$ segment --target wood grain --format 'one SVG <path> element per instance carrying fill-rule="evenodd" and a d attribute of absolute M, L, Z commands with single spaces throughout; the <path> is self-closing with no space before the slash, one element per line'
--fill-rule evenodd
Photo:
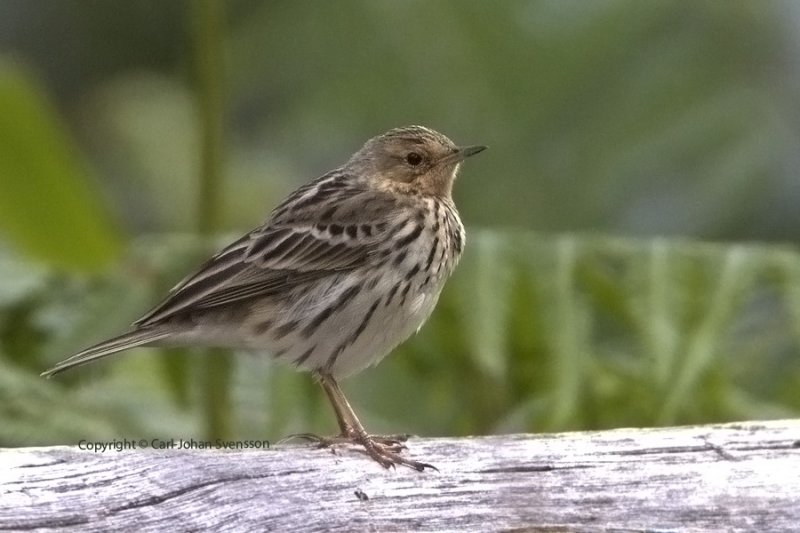
<path fill-rule="evenodd" d="M 107 451 L 98 453 L 65 447 L 0 449 L 0 530 L 31 530 L 53 528 L 68 531 L 136 530 L 141 531 L 244 531 L 412 531 L 800 531 L 800 420 L 785 420 L 709 426 L 467 438 L 411 439 L 409 456 L 437 465 L 439 471 L 385 470 L 349 446 L 322 450 L 306 444 L 277 446 L 268 450 L 228 451 L 216 449 Z"/>

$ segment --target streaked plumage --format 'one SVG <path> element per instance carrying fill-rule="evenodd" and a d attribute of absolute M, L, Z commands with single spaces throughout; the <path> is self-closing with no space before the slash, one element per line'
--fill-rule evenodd
<path fill-rule="evenodd" d="M 132 331 L 82 351 L 45 373 L 49 375 L 139 345 L 183 345 L 236 347 L 263 350 L 281 360 L 315 373 L 331 398 L 343 436 L 365 445 L 369 454 L 385 466 L 400 463 L 420 468 L 427 465 L 400 458 L 396 446 L 370 442 L 351 410 L 345 413 L 336 380 L 376 363 L 419 328 L 432 312 L 444 283 L 456 266 L 464 245 L 464 230 L 451 197 L 452 184 L 461 161 L 484 147 L 459 148 L 440 133 L 418 126 L 394 129 L 370 140 L 344 165 L 299 188 L 273 210 L 266 222 L 224 249 L 172 289 L 167 299 L 133 324 Z"/>

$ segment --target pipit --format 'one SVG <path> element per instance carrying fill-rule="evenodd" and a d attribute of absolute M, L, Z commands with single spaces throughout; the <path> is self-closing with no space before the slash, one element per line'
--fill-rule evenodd
<path fill-rule="evenodd" d="M 450 193 L 462 160 L 483 150 L 484 146 L 459 147 L 443 134 L 418 125 L 393 129 L 370 140 L 342 166 L 297 189 L 272 211 L 267 221 L 219 252 L 170 291 L 165 301 L 135 322 L 128 332 L 85 349 L 43 373 L 46 377 L 136 346 L 208 346 L 262 350 L 316 376 L 333 407 L 341 434 L 331 439 L 318 438 L 321 444 L 344 442 L 360 444 L 369 456 L 385 467 L 403 464 L 422 471 L 430 465 L 402 457 L 403 445 L 396 439 L 368 435 L 338 385 L 338 380 L 373 365 L 419 329 L 433 311 L 444 284 L 460 259 L 466 235 Z"/>

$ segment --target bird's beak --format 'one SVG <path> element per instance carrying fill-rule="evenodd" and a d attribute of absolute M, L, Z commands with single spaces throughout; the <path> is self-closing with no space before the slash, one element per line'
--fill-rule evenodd
<path fill-rule="evenodd" d="M 486 149 L 488 146 L 476 145 L 474 146 L 458 147 L 456 151 L 442 159 L 439 163 L 449 164 L 458 163 L 469 157 L 478 153 Z"/>
<path fill-rule="evenodd" d="M 457 154 L 461 155 L 460 159 L 462 160 L 485 150 L 488 146 L 478 145 L 474 145 L 476 146 L 459 147 Z"/>

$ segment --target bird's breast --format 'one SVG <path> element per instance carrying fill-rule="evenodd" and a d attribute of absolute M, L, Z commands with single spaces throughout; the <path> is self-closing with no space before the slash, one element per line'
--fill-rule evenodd
<path fill-rule="evenodd" d="M 307 370 L 327 372 L 337 377 L 347 376 L 379 361 L 421 327 L 433 311 L 445 282 L 456 266 L 464 245 L 464 230 L 452 203 L 430 202 L 427 208 L 394 223 L 375 261 L 356 269 L 333 273 L 296 289 L 294 294 L 279 302 L 274 302 L 269 314 L 260 324 L 258 343 L 280 359 Z"/>

